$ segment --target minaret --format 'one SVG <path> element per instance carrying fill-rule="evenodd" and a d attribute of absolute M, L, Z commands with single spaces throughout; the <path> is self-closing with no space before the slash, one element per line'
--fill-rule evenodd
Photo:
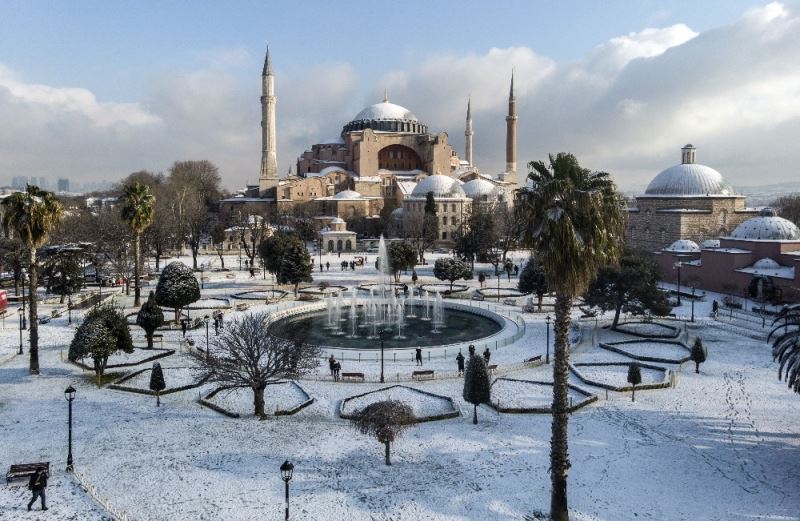
<path fill-rule="evenodd" d="M 517 120 L 516 109 L 516 104 L 514 94 L 514 75 L 512 70 L 511 82 L 510 87 L 508 106 L 508 115 L 506 118 L 507 125 L 506 148 L 506 170 L 507 176 L 511 182 L 516 182 L 516 124 Z"/>
<path fill-rule="evenodd" d="M 262 155 L 259 182 L 259 195 L 263 197 L 273 195 L 269 193 L 278 185 L 276 145 L 275 110 L 276 101 L 274 83 L 274 78 L 268 46 L 262 73 L 262 95 L 260 99 L 262 107 Z"/>
<path fill-rule="evenodd" d="M 468 103 L 466 119 L 465 140 L 465 158 L 471 167 L 473 164 L 473 133 L 471 110 L 471 95 L 468 99 Z"/>

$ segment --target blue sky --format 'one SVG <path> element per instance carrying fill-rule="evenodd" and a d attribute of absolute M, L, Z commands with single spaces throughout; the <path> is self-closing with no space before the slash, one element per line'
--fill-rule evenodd
<path fill-rule="evenodd" d="M 737 152 L 745 142 L 790 143 L 798 124 L 794 109 L 769 124 L 775 105 L 764 106 L 737 134 L 729 124 L 707 124 L 708 118 L 731 117 L 738 102 L 770 92 L 774 85 L 787 100 L 797 93 L 794 73 L 781 64 L 797 63 L 796 2 L 692 1 L 329 2 L 139 2 L 82 1 L 68 2 L 6 1 L 0 5 L 0 118 L 14 122 L 0 137 L 0 183 L 15 175 L 66 175 L 86 180 L 99 176 L 117 178 L 139 168 L 165 170 L 173 160 L 204 156 L 218 163 L 230 189 L 252 180 L 258 165 L 259 76 L 264 47 L 269 42 L 275 60 L 278 94 L 279 163 L 285 172 L 304 147 L 338 132 L 348 118 L 389 86 L 391 100 L 409 107 L 434 130 L 447 130 L 457 151 L 463 146 L 463 104 L 472 92 L 476 117 L 476 157 L 484 172 L 495 173 L 502 165 L 502 107 L 509 69 L 516 66 L 520 88 L 520 163 L 566 148 L 593 162 L 590 166 L 619 172 L 620 184 L 638 185 L 675 162 L 682 143 L 699 140 L 700 156 L 743 185 L 755 161 Z M 698 87 L 751 68 L 741 55 L 772 57 L 759 73 L 708 103 L 713 91 Z M 683 70 L 697 85 L 685 93 L 678 82 L 668 91 L 672 70 Z M 769 173 L 770 180 L 782 181 L 790 172 L 777 166 Z M 631 140 L 643 139 L 642 128 L 655 136 L 635 148 Z M 702 124 L 687 117 L 685 107 L 694 107 Z M 779 34 L 778 43 L 764 43 L 769 34 Z M 631 132 L 619 132 L 619 126 L 631 124 Z"/>

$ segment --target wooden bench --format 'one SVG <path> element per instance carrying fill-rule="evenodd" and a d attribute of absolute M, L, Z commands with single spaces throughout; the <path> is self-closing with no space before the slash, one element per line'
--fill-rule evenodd
<path fill-rule="evenodd" d="M 434 379 L 434 370 L 419 370 L 412 372 L 412 380 L 423 380 Z"/>
<path fill-rule="evenodd" d="M 348 381 L 357 381 L 364 382 L 365 378 L 364 373 L 358 372 L 342 372 L 341 375 L 341 380 L 343 381 L 347 380 Z"/>
<path fill-rule="evenodd" d="M 503 300 L 503 304 L 505 305 L 512 306 L 516 306 L 517 303 L 515 298 L 507 298 Z"/>
<path fill-rule="evenodd" d="M 7 484 L 10 484 L 13 479 L 18 478 L 27 478 L 34 474 L 37 468 L 44 467 L 46 475 L 49 476 L 50 464 L 49 462 L 41 462 L 39 463 L 15 464 L 10 466 L 10 468 L 6 475 Z"/>
<path fill-rule="evenodd" d="M 493 365 L 488 365 L 487 370 L 488 368 L 489 373 L 492 374 L 496 371 L 497 367 L 498 367 L 497 364 L 491 364 Z"/>
<path fill-rule="evenodd" d="M 235 279 L 236 277 L 237 276 L 233 273 L 227 273 L 225 276 L 226 279 Z"/>
<path fill-rule="evenodd" d="M 238 311 L 244 311 L 248 309 L 249 307 L 250 306 L 246 303 L 240 303 L 235 305 L 235 310 Z"/>

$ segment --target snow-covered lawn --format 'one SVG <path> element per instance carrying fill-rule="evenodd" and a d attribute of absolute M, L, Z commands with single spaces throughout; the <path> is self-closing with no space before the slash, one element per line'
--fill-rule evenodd
<path fill-rule="evenodd" d="M 646 337 L 673 338 L 679 335 L 679 329 L 673 325 L 668 325 L 655 322 L 637 322 L 626 322 L 618 324 L 617 329 L 618 331 Z"/>
<path fill-rule="evenodd" d="M 202 377 L 194 367 L 167 367 L 163 369 L 164 378 L 166 386 L 166 390 L 196 384 Z M 149 390 L 149 386 L 151 375 L 151 369 L 147 369 L 132 377 L 121 382 L 115 382 L 122 386 L 145 390 Z"/>
<path fill-rule="evenodd" d="M 108 360 L 107 365 L 109 369 L 120 366 L 127 367 L 132 367 L 142 364 L 151 363 L 154 358 L 159 361 L 166 357 L 170 356 L 170 348 L 156 348 L 150 349 L 138 348 L 134 348 L 133 352 L 127 353 L 119 351 L 111 355 Z M 91 358 L 83 358 L 82 363 L 91 369 L 93 363 Z"/>
<path fill-rule="evenodd" d="M 670 360 L 677 364 L 688 360 L 691 352 L 689 348 L 678 342 L 657 341 L 649 340 L 633 340 L 635 341 L 612 342 L 605 344 L 615 349 L 631 355 L 634 357 L 655 358 L 666 360 Z"/>
<path fill-rule="evenodd" d="M 589 380 L 618 387 L 623 387 L 628 385 L 627 378 L 629 366 L 626 362 L 618 365 L 603 365 L 599 366 L 583 365 L 576 365 L 576 369 Z M 664 382 L 666 368 L 662 371 L 641 367 L 642 384 L 652 384 Z"/>
<path fill-rule="evenodd" d="M 49 513 L 24 511 L 28 491 L 22 486 L 0 487 L 0 520 L 104 520 L 104 516 L 65 474 L 67 409 L 63 391 L 70 383 L 76 387 L 73 434 L 75 464 L 103 497 L 138 521 L 245 521 L 282 518 L 284 491 L 278 468 L 286 458 L 296 465 L 291 487 L 291 519 L 367 521 L 517 521 L 534 510 L 548 510 L 550 416 L 499 414 L 484 406 L 478 408 L 478 425 L 472 425 L 470 413 L 456 419 L 418 424 L 392 445 L 393 466 L 383 466 L 381 444 L 360 434 L 336 415 L 342 400 L 386 385 L 301 380 L 301 384 L 316 401 L 297 415 L 258 421 L 251 417 L 233 420 L 197 404 L 195 392 L 175 393 L 157 409 L 151 399 L 132 399 L 130 394 L 100 389 L 81 377 L 81 369 L 60 360 L 76 328 L 63 317 L 41 326 L 41 376 L 27 374 L 27 349 L 0 367 L 0 463 L 50 461 L 54 469 L 48 496 Z M 676 388 L 643 392 L 631 403 L 629 393 L 602 392 L 600 401 L 570 416 L 570 504 L 575 521 L 739 521 L 800 519 L 797 479 L 800 474 L 800 398 L 779 382 L 767 344 L 700 321 L 697 329 L 710 353 L 699 374 L 685 367 Z M 491 353 L 501 368 L 545 352 L 545 315 L 526 314 L 527 333 L 520 341 Z M 463 378 L 438 379 L 439 370 L 455 370 L 454 352 L 445 359 L 425 360 L 425 368 L 437 369 L 437 379 L 408 386 L 452 398 L 459 409 L 472 410 L 462 399 Z M 589 338 L 607 342 L 631 337 L 594 328 L 592 320 L 570 358 L 574 362 L 630 359 L 592 346 Z M 269 289 L 270 281 L 250 280 L 244 271 L 233 280 L 214 273 L 202 293 L 204 297 L 226 296 L 240 291 Z M 376 279 L 371 256 L 368 265 L 355 271 L 315 272 L 314 278 L 352 287 Z M 510 378 L 551 380 L 552 365 L 515 370 Z M 9 352 L 18 344 L 18 330 L 9 321 L 0 332 L 0 351 Z M 378 361 L 346 361 L 347 370 L 375 373 Z M 188 355 L 178 353 L 159 361 L 166 367 L 189 365 Z M 416 268 L 421 283 L 436 282 L 430 271 L 436 256 L 429 256 L 429 265 Z M 387 361 L 389 374 L 411 372 L 414 363 Z M 164 331 L 164 346 L 177 349 L 180 331 Z M 711 294 L 696 304 L 697 317 L 708 317 Z M 132 313 L 132 298 L 116 293 L 115 300 Z M 606 376 L 625 384 L 627 367 Z M 690 311 L 686 301 L 675 313 L 687 317 Z M 241 397 L 251 415 L 251 395 Z M 197 263 L 207 263 L 216 256 L 200 256 Z M 250 310 L 268 309 L 259 303 Z M 489 264 L 475 267 L 490 272 Z M 335 263 L 336 255 L 322 257 Z"/>
<path fill-rule="evenodd" d="M 492 386 L 492 402 L 499 408 L 510 408 L 514 409 L 551 407 L 553 399 L 553 386 L 529 381 L 503 379 L 496 379 Z M 587 398 L 587 396 L 571 388 L 568 392 L 568 396 L 576 403 Z"/>
<path fill-rule="evenodd" d="M 282 382 L 266 386 L 265 395 L 265 410 L 268 415 L 291 410 L 307 401 L 309 397 L 305 393 L 295 382 Z M 254 408 L 254 394 L 250 388 L 235 388 L 220 391 L 206 400 L 230 412 L 245 416 L 253 416 Z"/>
<path fill-rule="evenodd" d="M 452 401 L 442 396 L 437 396 L 408 387 L 397 385 L 358 396 L 349 398 L 343 401 L 340 411 L 342 416 L 349 416 L 354 415 L 372 403 L 387 400 L 395 400 L 405 403 L 411 407 L 417 419 L 422 420 L 432 417 L 450 414 L 455 412 Z"/>

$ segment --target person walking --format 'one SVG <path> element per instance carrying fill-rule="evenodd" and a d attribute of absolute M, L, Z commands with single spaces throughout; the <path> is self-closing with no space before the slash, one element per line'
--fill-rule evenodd
<path fill-rule="evenodd" d="M 338 382 L 339 380 L 340 373 L 341 369 L 341 365 L 339 361 L 334 362 L 334 380 Z"/>
<path fill-rule="evenodd" d="M 218 336 L 219 334 L 219 317 L 216 313 L 214 316 L 214 326 L 215 336 Z"/>
<path fill-rule="evenodd" d="M 186 336 L 187 326 L 187 321 L 186 319 L 182 319 L 181 321 L 181 325 L 182 335 L 185 339 Z"/>
<path fill-rule="evenodd" d="M 489 348 L 487 347 L 485 351 L 483 353 L 483 358 L 484 358 L 486 363 L 488 364 L 490 360 L 491 354 Z"/>
<path fill-rule="evenodd" d="M 337 362 L 334 355 L 332 354 L 331 354 L 328 360 L 329 364 L 329 368 L 331 373 L 331 376 L 335 378 L 335 365 Z"/>
<path fill-rule="evenodd" d="M 45 511 L 49 510 L 46 506 L 46 495 L 45 491 L 47 486 L 47 474 L 44 466 L 39 466 L 29 480 L 28 488 L 32 491 L 32 498 L 27 506 L 27 510 L 30 511 L 37 498 L 41 498 L 41 510 Z"/>
<path fill-rule="evenodd" d="M 471 344 L 468 347 L 469 355 L 472 356 L 475 354 L 475 346 Z"/>
<path fill-rule="evenodd" d="M 327 260 L 325 264 L 326 268 L 326 271 L 329 271 L 330 267 L 330 264 Z"/>
<path fill-rule="evenodd" d="M 458 370 L 458 376 L 463 376 L 465 367 L 465 359 L 460 350 L 456 358 Z"/>
<path fill-rule="evenodd" d="M 218 314 L 219 322 L 219 327 L 221 330 L 224 329 L 224 316 L 222 311 L 221 310 Z"/>
<path fill-rule="evenodd" d="M 416 349 L 416 365 L 422 366 L 423 365 L 422 356 L 422 350 L 419 346 Z"/>

